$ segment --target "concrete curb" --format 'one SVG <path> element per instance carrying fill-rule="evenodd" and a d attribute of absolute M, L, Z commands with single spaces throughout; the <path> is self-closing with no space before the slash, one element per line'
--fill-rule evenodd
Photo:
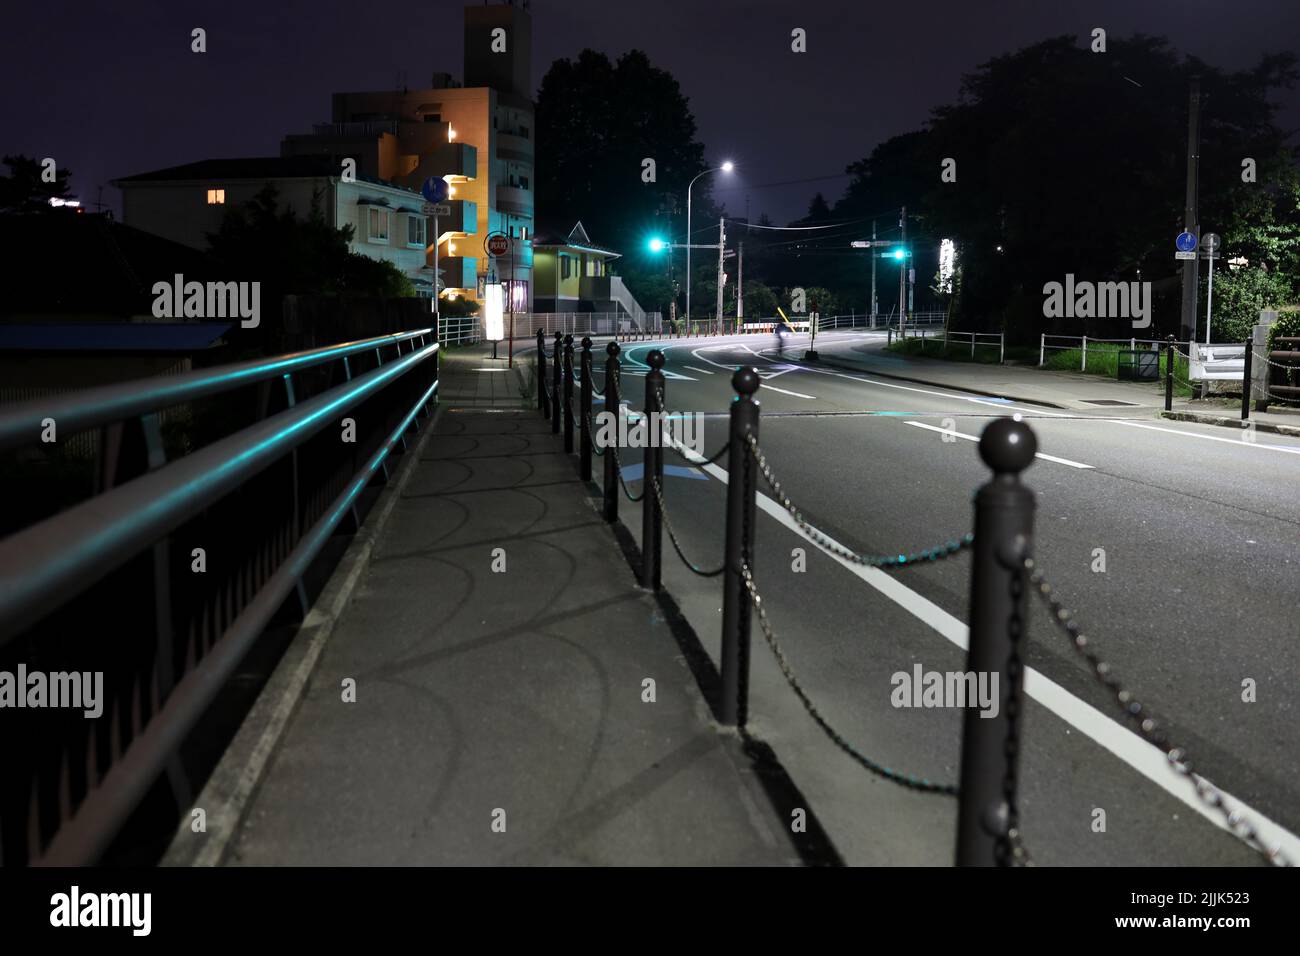
<path fill-rule="evenodd" d="M 821 359 L 807 364 L 822 366 L 918 384 L 964 392 L 987 397 L 1004 399 L 1015 402 L 1062 410 L 1072 410 L 1067 406 L 1045 401 L 1016 396 L 1001 392 L 993 392 L 974 388 L 963 385 L 957 385 L 881 371 Z"/>
<path fill-rule="evenodd" d="M 446 406 L 440 404 L 425 422 L 424 427 L 336 567 L 200 793 L 192 803 L 206 812 L 206 835 L 193 834 L 189 814 L 184 814 L 159 866 L 219 866 L 224 863 L 235 836 L 305 692 L 318 660 L 370 563 L 375 542 L 382 533 L 395 506 L 412 477 L 421 454 Z"/>
<path fill-rule="evenodd" d="M 1254 430 L 1295 437 L 1300 437 L 1300 426 L 1281 425 L 1268 422 L 1244 422 L 1238 418 L 1193 412 L 1173 411 L 1166 412 L 1162 411 L 1159 416 L 1166 419 L 1227 427 L 1240 430 L 1248 424 L 1253 424 Z"/>

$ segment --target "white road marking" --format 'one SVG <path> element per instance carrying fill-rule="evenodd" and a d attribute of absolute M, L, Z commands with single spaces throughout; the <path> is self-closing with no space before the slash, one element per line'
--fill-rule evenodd
<path fill-rule="evenodd" d="M 904 424 L 956 437 L 969 441 L 976 442 L 980 440 L 978 436 L 967 435 L 953 430 L 916 421 L 906 420 Z M 1093 469 L 1094 466 L 1039 452 L 1035 457 L 1080 469 Z"/>
<path fill-rule="evenodd" d="M 1191 432 L 1122 420 L 1109 420 L 1117 424 L 1157 431 L 1188 437 L 1221 442 L 1243 447 L 1250 447 L 1292 454 L 1300 454 L 1300 447 L 1284 445 L 1263 444 L 1242 439 L 1228 438 L 1215 435 L 1208 435 L 1197 432 Z"/>
<path fill-rule="evenodd" d="M 1232 833 L 1221 815 L 1202 801 L 1196 793 L 1197 780 L 1209 780 L 1194 773 L 1189 779 L 1174 771 L 1164 753 L 1032 667 L 1025 667 L 1023 691 L 1040 704 L 1220 829 Z M 968 650 L 969 630 L 965 623 L 879 569 L 861 566 L 829 552 L 829 557 L 962 650 Z M 1228 809 L 1236 809 L 1250 817 L 1264 846 L 1279 846 L 1290 859 L 1300 859 L 1300 837 L 1222 788 L 1215 787 Z M 786 510 L 762 492 L 756 494 L 758 508 L 803 540 L 807 539 Z M 672 439 L 668 438 L 686 457 L 726 485 L 729 473 Z M 808 525 L 830 543 L 843 547 L 826 533 Z"/>
<path fill-rule="evenodd" d="M 764 382 L 760 387 L 765 391 L 772 391 L 793 396 L 811 400 L 816 400 L 815 396 L 805 394 L 777 387 Z"/>
<path fill-rule="evenodd" d="M 714 371 L 702 369 L 687 365 L 684 365 L 681 367 L 704 374 L 714 374 Z"/>

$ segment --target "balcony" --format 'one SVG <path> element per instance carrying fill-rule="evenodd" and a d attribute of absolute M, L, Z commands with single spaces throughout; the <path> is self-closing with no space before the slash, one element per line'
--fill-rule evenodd
<path fill-rule="evenodd" d="M 438 266 L 442 279 L 444 289 L 467 289 L 473 295 L 477 288 L 477 258 L 468 256 L 453 256 L 440 258 Z"/>
<path fill-rule="evenodd" d="M 498 209 L 507 212 L 518 215 L 533 216 L 534 202 L 532 191 L 507 185 L 498 185 L 496 191 L 496 204 Z"/>
<path fill-rule="evenodd" d="M 496 139 L 496 150 L 498 157 L 532 164 L 534 157 L 534 146 L 531 140 L 511 133 L 498 132 Z"/>
<path fill-rule="evenodd" d="M 477 147 L 462 143 L 446 143 L 424 158 L 419 167 L 419 172 L 422 177 L 451 175 L 472 178 L 478 177 L 477 156 Z"/>
<path fill-rule="evenodd" d="M 441 233 L 453 232 L 471 234 L 475 234 L 477 230 L 477 204 L 469 200 L 450 200 L 444 203 L 451 211 L 451 215 L 438 217 L 438 228 Z M 432 221 L 429 228 L 432 229 Z"/>

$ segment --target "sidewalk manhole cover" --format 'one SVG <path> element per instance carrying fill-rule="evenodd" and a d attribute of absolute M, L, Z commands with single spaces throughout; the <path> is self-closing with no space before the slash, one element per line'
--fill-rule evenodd
<path fill-rule="evenodd" d="M 1080 400 L 1085 403 L 1103 406 L 1125 406 L 1140 407 L 1139 403 L 1106 399 L 1099 400 Z"/>

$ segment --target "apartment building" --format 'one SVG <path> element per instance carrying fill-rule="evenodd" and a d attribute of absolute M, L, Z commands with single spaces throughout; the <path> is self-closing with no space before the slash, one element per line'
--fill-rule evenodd
<path fill-rule="evenodd" d="M 357 175 L 418 191 L 428 177 L 442 177 L 449 183 L 451 215 L 439 219 L 437 236 L 430 236 L 426 257 L 431 265 L 435 243 L 446 294 L 483 301 L 485 283 L 492 265 L 483 245 L 488 235 L 499 232 L 514 238 L 513 266 L 498 270 L 498 278 L 509 284 L 515 311 L 531 311 L 533 302 L 534 164 L 534 112 L 531 97 L 531 18 L 526 6 L 507 3 L 465 7 L 464 17 L 465 76 L 461 85 L 446 73 L 434 74 L 427 89 L 334 93 L 330 121 L 316 125 L 310 133 L 287 135 L 281 145 L 282 157 L 324 157 L 340 172 L 350 160 Z"/>

